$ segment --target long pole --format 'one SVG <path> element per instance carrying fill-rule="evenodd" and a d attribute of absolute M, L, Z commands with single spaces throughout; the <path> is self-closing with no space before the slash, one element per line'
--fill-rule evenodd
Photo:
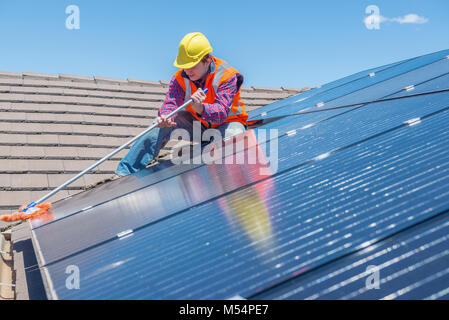
<path fill-rule="evenodd" d="M 28 208 L 33 207 L 49 198 L 87 173 L 122 150 L 153 129 L 160 124 L 157 122 L 153 122 L 153 124 L 144 131 L 118 148 L 113 151 L 89 167 L 84 170 L 74 177 L 70 179 L 55 189 L 38 200 L 28 205 L 23 211 L 26 211 Z M 167 115 L 167 119 L 171 117 L 189 105 L 194 100 L 190 99 L 182 105 Z M 208 93 L 208 89 L 204 89 L 204 93 Z"/>

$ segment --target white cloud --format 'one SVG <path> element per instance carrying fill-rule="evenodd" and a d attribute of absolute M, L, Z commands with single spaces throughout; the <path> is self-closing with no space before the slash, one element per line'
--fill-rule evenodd
<path fill-rule="evenodd" d="M 428 19 L 420 16 L 416 14 L 408 14 L 402 17 L 391 18 L 385 17 L 381 15 L 371 14 L 373 15 L 367 16 L 364 20 L 364 22 L 367 27 L 371 25 L 371 26 L 375 25 L 379 26 L 381 23 L 390 22 L 395 22 L 401 24 L 422 24 L 426 23 L 430 20 Z"/>
<path fill-rule="evenodd" d="M 421 17 L 416 14 L 408 14 L 403 17 L 401 17 L 390 19 L 391 21 L 400 23 L 401 24 L 409 23 L 412 24 L 423 24 L 428 22 L 429 21 L 427 18 Z"/>

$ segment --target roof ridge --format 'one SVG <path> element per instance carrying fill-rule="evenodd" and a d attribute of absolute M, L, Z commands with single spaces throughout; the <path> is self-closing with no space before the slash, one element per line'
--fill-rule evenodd
<path fill-rule="evenodd" d="M 119 78 L 99 76 L 87 76 L 67 74 L 52 74 L 29 72 L 18 73 L 14 72 L 0 71 L 0 78 L 29 79 L 52 80 L 58 80 L 68 82 L 78 82 L 103 83 L 121 85 L 128 85 L 144 87 L 167 87 L 170 82 L 164 80 L 154 81 L 130 78 L 125 79 Z M 257 86 L 252 86 L 250 87 L 242 87 L 243 91 L 258 92 L 285 92 L 292 93 L 304 91 L 308 87 L 300 89 L 294 88 L 289 88 L 282 86 L 278 88 L 261 87 Z"/>

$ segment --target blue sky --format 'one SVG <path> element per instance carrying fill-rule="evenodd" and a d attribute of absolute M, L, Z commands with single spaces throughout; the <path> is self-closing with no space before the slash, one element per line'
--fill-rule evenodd
<path fill-rule="evenodd" d="M 297 88 L 322 84 L 362 70 L 416 56 L 449 48 L 449 1 L 445 0 L 387 0 L 302 1 L 298 0 L 260 1 L 247 0 L 207 1 L 195 2 L 187 1 L 159 1 L 148 0 L 108 1 L 100 0 L 40 1 L 2 0 L 0 4 L 0 70 L 14 72 L 64 73 L 77 75 L 143 79 L 152 81 L 169 80 L 176 70 L 173 64 L 181 38 L 188 32 L 200 31 L 208 37 L 214 49 L 214 54 L 237 68 L 245 77 L 244 86 L 285 87 Z M 365 10 L 368 5 L 377 5 L 383 18 L 379 30 L 369 30 L 363 22 L 368 15 Z M 66 8 L 70 5 L 78 5 L 80 12 L 80 30 L 70 30 L 66 29 Z M 408 14 L 416 14 L 420 23 L 401 23 Z"/>

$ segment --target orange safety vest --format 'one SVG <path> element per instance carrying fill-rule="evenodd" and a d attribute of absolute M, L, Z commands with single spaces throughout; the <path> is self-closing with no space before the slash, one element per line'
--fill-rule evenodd
<path fill-rule="evenodd" d="M 216 93 L 220 85 L 224 82 L 229 80 L 233 76 L 240 73 L 224 61 L 216 57 L 212 57 L 215 67 L 207 77 L 205 84 L 205 88 L 210 89 L 206 96 L 204 103 L 213 104 L 215 100 Z M 238 81 L 238 90 L 232 102 L 232 108 L 227 118 L 224 122 L 238 121 L 245 125 L 248 117 L 248 115 L 245 111 L 244 103 L 240 100 L 240 91 L 242 82 Z M 191 80 L 182 76 L 182 68 L 175 73 L 175 77 L 180 86 L 184 89 L 185 95 L 184 102 L 190 99 L 191 95 L 197 91 L 197 88 Z M 207 121 L 203 120 L 194 110 L 190 104 L 186 108 L 193 116 L 197 120 L 202 122 L 205 126 L 215 128 L 220 125 L 214 124 L 210 125 Z"/>

